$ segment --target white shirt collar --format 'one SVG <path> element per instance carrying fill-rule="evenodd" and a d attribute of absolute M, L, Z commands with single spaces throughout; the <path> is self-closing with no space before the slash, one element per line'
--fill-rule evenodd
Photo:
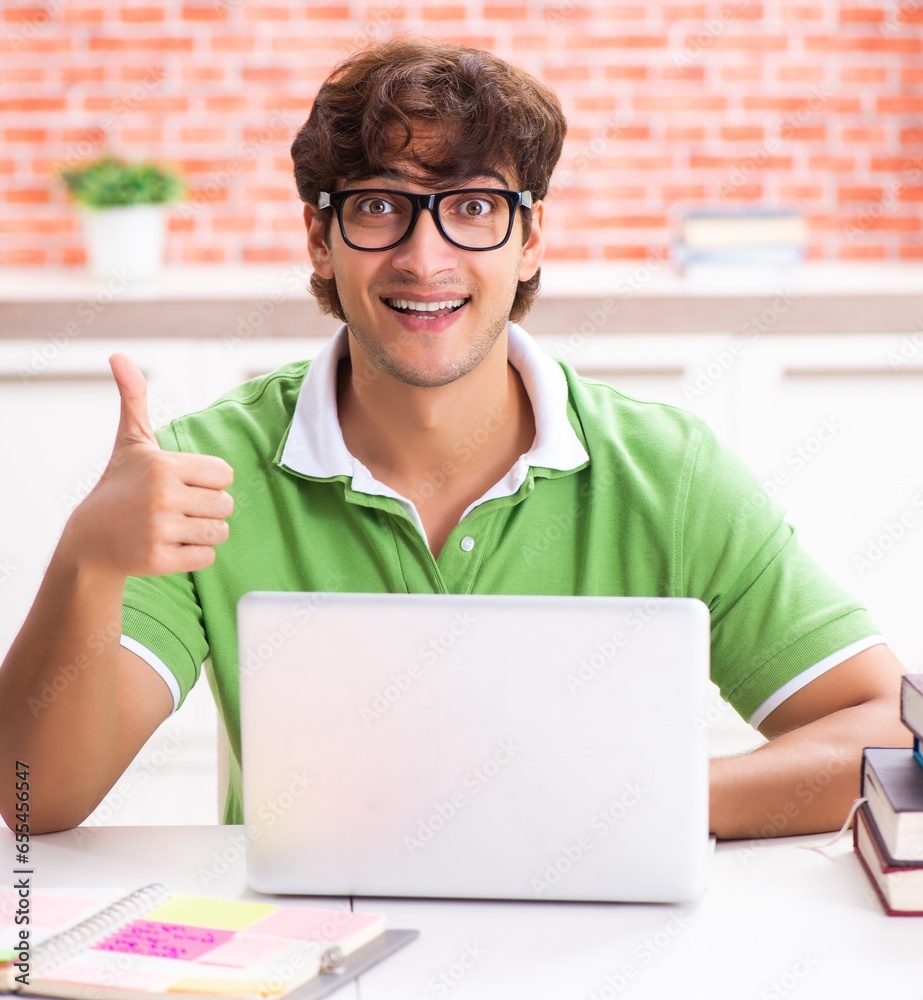
<path fill-rule="evenodd" d="M 348 353 L 348 329 L 344 324 L 312 362 L 300 390 L 293 419 L 279 463 L 297 473 L 317 478 L 351 477 L 351 487 L 358 492 L 391 497 L 399 501 L 423 533 L 422 524 L 413 503 L 373 477 L 366 467 L 347 451 L 338 419 L 336 398 L 338 362 Z M 462 516 L 488 499 L 514 494 L 522 484 L 530 466 L 568 471 L 587 463 L 589 457 L 567 416 L 568 393 L 566 379 L 558 364 L 545 354 L 521 327 L 511 322 L 508 328 L 508 359 L 521 376 L 533 410 L 536 432 L 532 446 L 515 464 L 508 474 L 466 510 Z"/>

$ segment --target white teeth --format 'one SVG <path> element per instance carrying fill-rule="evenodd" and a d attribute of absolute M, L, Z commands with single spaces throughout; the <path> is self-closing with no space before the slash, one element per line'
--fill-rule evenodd
<path fill-rule="evenodd" d="M 461 307 L 465 300 L 464 298 L 439 302 L 417 302 L 412 300 L 392 299 L 386 300 L 391 307 L 398 309 L 403 309 L 417 311 L 428 311 L 433 312 L 445 309 Z"/>

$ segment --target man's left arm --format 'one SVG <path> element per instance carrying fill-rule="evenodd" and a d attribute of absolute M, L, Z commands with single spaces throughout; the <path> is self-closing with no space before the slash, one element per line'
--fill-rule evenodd
<path fill-rule="evenodd" d="M 710 777 L 710 830 L 720 839 L 749 838 L 839 830 L 859 792 L 862 749 L 867 746 L 912 746 L 912 736 L 900 719 L 900 690 L 903 668 L 886 644 L 872 646 L 831 668 L 786 699 L 767 716 L 758 729 L 770 742 L 747 754 L 711 760 Z"/>

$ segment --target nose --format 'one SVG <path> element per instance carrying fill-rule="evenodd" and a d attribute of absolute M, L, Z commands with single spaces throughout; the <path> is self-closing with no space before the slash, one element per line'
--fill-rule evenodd
<path fill-rule="evenodd" d="M 437 227 L 432 211 L 428 209 L 422 209 L 418 215 L 413 229 L 407 239 L 392 251 L 392 262 L 395 268 L 411 274 L 417 279 L 424 280 L 445 271 L 454 270 L 458 265 L 459 251 L 442 236 Z"/>

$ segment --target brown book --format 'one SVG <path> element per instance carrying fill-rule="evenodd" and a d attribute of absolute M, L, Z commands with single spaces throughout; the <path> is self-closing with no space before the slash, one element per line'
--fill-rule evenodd
<path fill-rule="evenodd" d="M 893 861 L 888 854 L 867 804 L 863 804 L 856 813 L 853 834 L 855 852 L 889 916 L 923 916 L 923 862 Z"/>

